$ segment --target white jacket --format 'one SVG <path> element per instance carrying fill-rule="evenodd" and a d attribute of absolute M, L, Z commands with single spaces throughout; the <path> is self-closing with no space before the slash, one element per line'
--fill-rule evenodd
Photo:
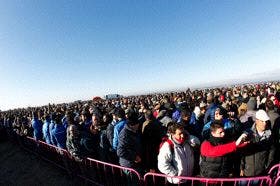
<path fill-rule="evenodd" d="M 194 167 L 194 153 L 192 148 L 187 141 L 182 145 L 180 145 L 175 142 L 169 136 L 169 139 L 173 142 L 174 146 L 174 150 L 172 154 L 171 146 L 168 142 L 164 142 L 164 143 L 160 149 L 158 156 L 158 168 L 162 173 L 167 175 L 170 176 L 192 176 L 193 171 Z M 183 182 L 184 181 L 177 179 L 179 178 L 168 178 L 168 182 L 175 184 Z"/>

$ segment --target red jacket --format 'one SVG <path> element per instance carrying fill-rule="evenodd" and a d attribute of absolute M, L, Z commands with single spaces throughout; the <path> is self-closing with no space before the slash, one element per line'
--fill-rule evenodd
<path fill-rule="evenodd" d="M 229 153 L 236 151 L 237 146 L 236 146 L 235 142 L 232 142 L 225 144 L 214 146 L 208 141 L 204 141 L 201 146 L 201 155 L 208 157 L 218 157 L 223 156 Z"/>

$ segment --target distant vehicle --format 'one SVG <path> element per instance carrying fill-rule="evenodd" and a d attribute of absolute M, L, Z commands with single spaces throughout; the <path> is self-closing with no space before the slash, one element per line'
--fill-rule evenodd
<path fill-rule="evenodd" d="M 108 94 L 104 96 L 106 100 L 107 99 L 116 99 L 121 98 L 124 96 L 117 94 Z"/>

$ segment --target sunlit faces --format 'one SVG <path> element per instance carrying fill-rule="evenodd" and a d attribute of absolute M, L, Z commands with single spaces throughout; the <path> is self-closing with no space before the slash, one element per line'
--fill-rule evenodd
<path fill-rule="evenodd" d="M 186 134 L 184 130 L 178 129 L 176 129 L 176 130 L 172 137 L 178 141 L 176 142 L 183 143 L 184 142 L 186 138 Z"/>
<path fill-rule="evenodd" d="M 220 138 L 224 137 L 225 133 L 223 128 L 217 128 L 216 130 L 211 132 L 212 136 L 215 137 Z"/>
<path fill-rule="evenodd" d="M 257 119 L 256 120 L 256 127 L 259 132 L 262 132 L 266 130 L 266 124 L 267 122 Z"/>
<path fill-rule="evenodd" d="M 220 109 L 216 109 L 215 112 L 215 120 L 221 120 L 223 117 L 224 116 L 220 114 Z"/>

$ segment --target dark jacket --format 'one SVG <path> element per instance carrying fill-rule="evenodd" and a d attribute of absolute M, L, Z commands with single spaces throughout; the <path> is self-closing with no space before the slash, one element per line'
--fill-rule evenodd
<path fill-rule="evenodd" d="M 135 162 L 137 154 L 139 156 L 141 151 L 140 138 L 137 132 L 133 131 L 128 125 L 125 125 L 124 129 L 121 132 L 119 136 L 119 141 L 117 149 L 117 154 L 119 158 L 119 162 L 121 166 L 123 166 L 131 168 L 138 168 L 138 166 Z"/>
<path fill-rule="evenodd" d="M 235 142 L 232 142 L 225 144 L 216 145 L 212 144 L 208 141 L 204 141 L 201 146 L 201 155 L 200 172 L 201 176 L 206 177 L 214 178 L 221 177 L 229 177 L 229 175 L 232 170 L 232 163 L 230 153 L 236 151 L 236 147 Z"/>
<path fill-rule="evenodd" d="M 258 176 L 267 174 L 267 172 L 271 166 L 273 162 L 273 158 L 274 156 L 275 150 L 272 139 L 271 130 L 265 130 L 264 134 L 261 137 L 256 130 L 255 124 L 254 126 L 253 124 L 249 138 L 250 136 L 250 142 L 248 146 L 243 149 L 242 156 L 241 167 L 244 171 L 245 176 Z"/>
<path fill-rule="evenodd" d="M 70 132 L 70 128 L 68 126 L 67 131 L 67 135 L 66 146 L 68 151 L 75 160 L 81 161 L 81 155 L 80 138 L 79 133 L 76 134 L 76 136 L 73 136 L 73 133 Z M 75 125 L 75 130 L 78 131 L 77 127 Z"/>
<path fill-rule="evenodd" d="M 151 120 L 153 121 L 145 121 L 143 125 L 142 134 L 142 139 L 141 137 L 143 148 L 143 160 L 144 166 L 147 170 L 152 169 L 156 169 L 157 165 L 157 157 L 160 143 L 161 143 L 160 123 L 156 120 Z"/>

